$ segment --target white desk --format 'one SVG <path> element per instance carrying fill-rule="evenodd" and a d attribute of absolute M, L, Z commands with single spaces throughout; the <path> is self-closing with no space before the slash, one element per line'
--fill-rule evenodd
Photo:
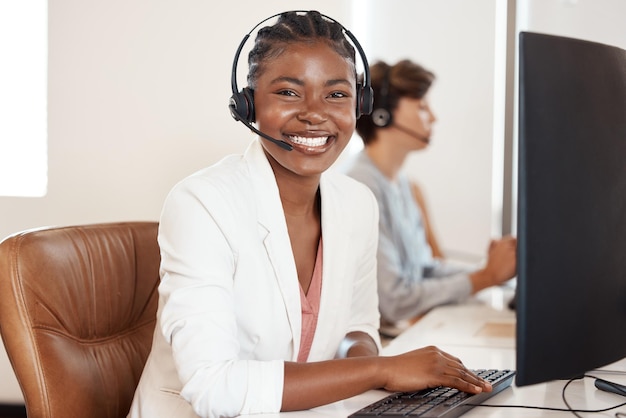
<path fill-rule="evenodd" d="M 467 304 L 446 306 L 434 309 L 418 322 L 393 340 L 384 349 L 382 355 L 392 355 L 428 345 L 435 345 L 459 358 L 470 368 L 515 369 L 515 313 L 507 309 L 503 299 L 506 295 L 490 293 L 480 295 L 479 300 Z M 484 403 L 495 405 L 520 405 L 565 408 L 561 396 L 565 381 L 555 381 L 548 383 L 516 388 L 514 384 Z M 597 390 L 592 379 L 584 379 L 571 383 L 566 391 L 566 398 L 574 409 L 600 409 L 626 402 L 626 397 Z M 361 408 L 386 396 L 389 392 L 379 391 L 370 391 L 364 394 L 339 402 L 305 411 L 275 414 L 276 418 L 313 418 L 346 417 Z M 568 412 L 563 412 L 516 408 L 496 408 L 476 407 L 466 413 L 462 418 L 481 417 L 542 417 L 575 416 Z M 597 371 L 589 374 L 626 385 L 626 359 L 602 369 L 622 371 L 622 374 Z M 602 417 L 613 417 L 616 411 L 626 412 L 626 406 L 615 410 L 592 415 Z"/>

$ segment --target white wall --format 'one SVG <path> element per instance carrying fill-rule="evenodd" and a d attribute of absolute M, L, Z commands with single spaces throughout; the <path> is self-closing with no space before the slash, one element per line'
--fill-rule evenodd
<path fill-rule="evenodd" d="M 576 38 L 603 43 L 626 49 L 626 2 L 622 0 L 518 0 L 521 8 L 519 15 L 519 29 L 523 30 Z"/>

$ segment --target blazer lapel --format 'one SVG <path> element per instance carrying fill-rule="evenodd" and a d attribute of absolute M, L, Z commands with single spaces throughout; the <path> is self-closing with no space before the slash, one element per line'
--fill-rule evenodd
<path fill-rule="evenodd" d="M 260 234 L 264 235 L 263 243 L 274 271 L 278 286 L 282 294 L 286 313 L 291 329 L 293 341 L 293 361 L 296 361 L 300 345 L 301 329 L 301 311 L 299 283 L 286 223 L 278 189 L 273 172 L 261 145 L 257 138 L 249 147 L 245 157 L 249 163 L 251 179 L 254 185 L 254 200 L 258 209 L 258 221 Z"/>

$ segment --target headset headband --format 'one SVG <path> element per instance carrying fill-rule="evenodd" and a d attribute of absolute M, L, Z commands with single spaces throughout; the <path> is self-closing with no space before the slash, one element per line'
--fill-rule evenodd
<path fill-rule="evenodd" d="M 307 13 L 307 10 L 293 10 L 291 11 L 281 12 L 268 17 L 258 23 L 246 34 L 237 48 L 232 67 L 231 78 L 231 86 L 233 95 L 238 94 L 239 90 L 237 84 L 237 68 L 240 55 L 245 44 L 252 33 L 256 29 L 261 25 L 266 22 L 285 13 L 293 12 L 296 13 Z M 363 64 L 364 79 L 363 80 L 362 88 L 367 89 L 371 89 L 371 85 L 370 72 L 367 58 L 362 47 L 354 35 L 338 21 L 324 14 L 320 13 L 320 16 L 340 26 L 345 35 L 346 35 L 357 50 Z M 371 113 L 371 104 L 370 106 L 369 112 L 363 112 L 366 113 Z"/>

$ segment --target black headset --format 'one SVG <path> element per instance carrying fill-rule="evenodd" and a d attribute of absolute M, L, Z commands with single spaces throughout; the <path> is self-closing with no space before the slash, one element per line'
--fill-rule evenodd
<path fill-rule="evenodd" d="M 271 19 L 288 12 L 281 12 L 265 19 L 255 25 L 244 37 L 236 51 L 232 67 L 231 80 L 232 95 L 229 101 L 229 106 L 230 112 L 234 119 L 242 122 L 250 128 L 259 133 L 251 124 L 255 121 L 255 115 L 253 91 L 248 86 L 239 91 L 237 84 L 237 67 L 240 55 L 244 45 L 254 30 L 262 24 Z M 373 94 L 370 77 L 369 66 L 364 52 L 361 46 L 353 34 L 336 20 L 323 14 L 319 14 L 324 18 L 334 23 L 338 24 L 357 50 L 364 66 L 364 72 L 363 83 L 357 84 L 356 109 L 356 114 L 357 118 L 364 114 L 371 114 L 373 105 Z M 294 10 L 295 13 L 304 12 L 308 12 L 305 10 Z"/>
<path fill-rule="evenodd" d="M 380 91 L 380 104 L 377 108 L 373 110 L 371 118 L 373 123 L 378 127 L 383 128 L 391 126 L 421 141 L 426 144 L 429 144 L 430 138 L 412 130 L 404 126 L 394 122 L 392 113 L 390 109 L 390 105 L 389 101 L 391 86 L 391 76 L 392 66 L 389 66 L 384 73 Z"/>
<path fill-rule="evenodd" d="M 382 128 L 392 125 L 392 114 L 389 108 L 388 100 L 391 81 L 390 80 L 391 66 L 386 69 L 384 74 L 381 86 L 380 95 L 380 106 L 373 110 L 372 115 L 372 120 L 375 125 Z"/>

